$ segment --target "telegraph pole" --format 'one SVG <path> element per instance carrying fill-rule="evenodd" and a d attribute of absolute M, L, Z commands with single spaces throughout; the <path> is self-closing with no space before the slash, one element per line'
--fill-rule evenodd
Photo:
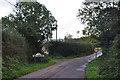
<path fill-rule="evenodd" d="M 56 28 L 56 42 L 57 40 L 57 26 Z"/>
<path fill-rule="evenodd" d="M 113 1 L 113 9 L 114 7 L 114 0 Z"/>

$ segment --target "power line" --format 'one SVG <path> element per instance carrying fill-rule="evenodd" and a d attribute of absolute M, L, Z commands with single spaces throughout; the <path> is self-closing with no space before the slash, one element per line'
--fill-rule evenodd
<path fill-rule="evenodd" d="M 11 7 L 13 9 L 14 12 L 16 11 L 14 9 L 15 8 L 15 5 L 10 2 L 6 0 L 5 1 L 11 5 Z M 12 6 L 14 6 L 12 7 Z M 13 8 L 14 7 L 14 8 Z"/>
<path fill-rule="evenodd" d="M 5 0 L 6 2 L 15 7 L 15 5 L 10 2 L 6 0 Z"/>
<path fill-rule="evenodd" d="M 57 27 L 64 30 L 67 32 L 69 31 L 73 32 L 77 32 L 78 31 L 69 30 L 61 27 Z"/>

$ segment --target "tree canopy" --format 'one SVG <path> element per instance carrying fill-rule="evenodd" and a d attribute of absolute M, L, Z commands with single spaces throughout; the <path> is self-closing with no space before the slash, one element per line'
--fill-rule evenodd
<path fill-rule="evenodd" d="M 120 28 L 118 24 L 120 20 L 119 19 L 119 3 L 107 2 L 86 2 L 82 4 L 84 4 L 84 7 L 83 8 L 78 10 L 78 14 L 77 16 L 81 21 L 83 24 L 87 24 L 87 27 L 83 30 L 83 34 L 89 36 L 93 36 L 100 40 L 103 44 L 107 43 L 108 46 L 110 42 L 110 40 L 113 40 L 116 35 L 116 33 L 117 35 L 119 31 L 120 33 Z"/>
<path fill-rule="evenodd" d="M 31 45 L 38 49 L 40 44 L 38 43 L 43 43 L 41 42 L 45 39 L 52 38 L 52 31 L 56 29 L 57 27 L 57 21 L 52 14 L 45 6 L 46 5 L 41 4 L 37 2 L 18 2 L 17 4 L 16 2 L 14 13 L 2 18 L 3 24 L 3 31 L 9 27 L 11 27 L 18 31 L 21 35 L 22 34 Z"/>

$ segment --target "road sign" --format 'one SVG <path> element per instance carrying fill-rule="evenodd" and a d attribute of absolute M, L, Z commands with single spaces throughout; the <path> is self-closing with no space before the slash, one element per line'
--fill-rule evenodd
<path fill-rule="evenodd" d="M 46 49 L 43 45 L 42 50 L 42 51 L 46 51 Z"/>

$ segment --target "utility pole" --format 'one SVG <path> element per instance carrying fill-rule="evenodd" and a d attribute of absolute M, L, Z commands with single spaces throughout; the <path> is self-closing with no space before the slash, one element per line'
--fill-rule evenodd
<path fill-rule="evenodd" d="M 114 7 L 114 0 L 113 1 L 113 9 Z"/>
<path fill-rule="evenodd" d="M 57 40 L 57 25 L 56 27 L 56 42 Z"/>

